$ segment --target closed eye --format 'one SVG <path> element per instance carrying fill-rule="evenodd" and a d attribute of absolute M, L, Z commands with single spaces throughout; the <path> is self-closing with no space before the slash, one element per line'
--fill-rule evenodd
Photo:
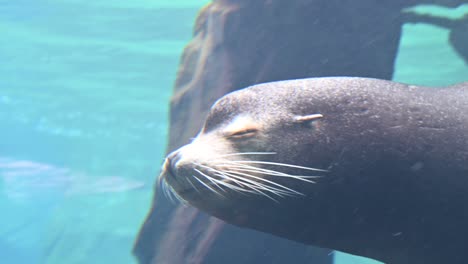
<path fill-rule="evenodd" d="M 250 116 L 240 115 L 235 117 L 232 121 L 228 123 L 223 131 L 224 136 L 229 139 L 241 139 L 250 138 L 254 136 L 258 133 L 260 128 L 259 123 L 254 121 Z"/>
<path fill-rule="evenodd" d="M 239 139 L 252 137 L 256 135 L 258 131 L 258 129 L 252 128 L 246 128 L 248 129 L 244 129 L 236 131 L 235 131 L 225 136 L 229 137 L 227 138 Z"/>

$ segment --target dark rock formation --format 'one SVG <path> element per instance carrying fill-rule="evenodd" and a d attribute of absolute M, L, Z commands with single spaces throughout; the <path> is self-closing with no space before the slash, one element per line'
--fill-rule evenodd
<path fill-rule="evenodd" d="M 315 0 L 218 0 L 207 6 L 201 11 L 196 22 L 193 39 L 186 47 L 182 57 L 171 105 L 171 115 L 169 151 L 187 143 L 198 131 L 209 108 L 216 99 L 229 92 L 257 83 L 286 79 L 320 76 L 358 76 L 391 79 L 404 17 L 401 10 L 406 7 L 420 3 L 435 3 L 453 6 L 464 2 L 452 0 L 428 1 L 409 0 L 361 1 Z M 133 252 L 142 264 L 167 263 L 173 264 L 264 263 L 333 263 L 329 250 L 320 250 L 249 230 L 243 230 L 206 215 L 193 208 L 175 207 L 166 201 L 160 194 L 156 192 L 153 206 L 141 230 Z"/>

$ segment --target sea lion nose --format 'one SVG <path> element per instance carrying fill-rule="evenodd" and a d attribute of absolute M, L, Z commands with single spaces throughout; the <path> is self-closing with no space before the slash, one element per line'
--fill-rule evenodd
<path fill-rule="evenodd" d="M 164 169 L 172 175 L 176 176 L 177 167 L 177 163 L 180 159 L 180 155 L 178 151 L 174 151 L 167 156 L 165 161 L 164 164 Z"/>

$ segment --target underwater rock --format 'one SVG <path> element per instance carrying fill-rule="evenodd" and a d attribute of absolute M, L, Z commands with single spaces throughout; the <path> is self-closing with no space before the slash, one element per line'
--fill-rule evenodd
<path fill-rule="evenodd" d="M 423 3 L 457 6 L 465 2 L 460 0 L 395 0 L 381 1 L 367 0 L 363 1 L 295 0 L 215 0 L 201 10 L 194 27 L 193 38 L 183 51 L 171 102 L 169 152 L 185 144 L 196 135 L 208 110 L 216 99 L 232 91 L 258 83 L 288 79 L 325 76 L 354 76 L 392 79 L 402 28 L 406 17 L 401 13 L 404 8 Z M 172 205 L 160 193 L 156 193 L 151 211 L 141 229 L 134 248 L 134 253 L 141 264 L 168 263 L 174 264 L 199 263 L 207 264 L 227 263 L 333 263 L 329 250 L 317 249 L 249 230 L 244 230 L 224 223 L 193 208 Z"/>

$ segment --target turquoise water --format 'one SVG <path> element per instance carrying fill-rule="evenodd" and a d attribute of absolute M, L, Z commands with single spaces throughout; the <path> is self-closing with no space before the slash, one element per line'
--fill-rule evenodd
<path fill-rule="evenodd" d="M 181 51 L 191 36 L 193 21 L 203 1 L 132 1 L 0 0 L 0 77 L 0 210 L 2 214 L 0 222 L 0 258 L 2 263 L 134 263 L 130 251 L 137 232 L 149 208 L 153 183 L 162 159 L 166 143 L 168 103 Z"/>
<path fill-rule="evenodd" d="M 190 40 L 193 22 L 198 10 L 207 1 L 183 0 L 176 1 L 70 0 L 0 0 L 0 122 L 0 255 L 3 263 L 134 263 L 130 250 L 139 227 L 150 206 L 153 185 L 166 145 L 168 104 L 180 54 L 185 44 Z M 442 85 L 468 80 L 468 66 L 448 44 L 449 30 L 425 24 L 411 25 L 405 25 L 396 67 L 395 80 L 417 84 Z M 467 5 L 457 9 L 443 9 L 429 6 L 418 9 L 418 12 L 429 12 L 455 17 L 468 12 Z M 338 254 L 336 263 L 365 263 L 360 259 Z"/>

